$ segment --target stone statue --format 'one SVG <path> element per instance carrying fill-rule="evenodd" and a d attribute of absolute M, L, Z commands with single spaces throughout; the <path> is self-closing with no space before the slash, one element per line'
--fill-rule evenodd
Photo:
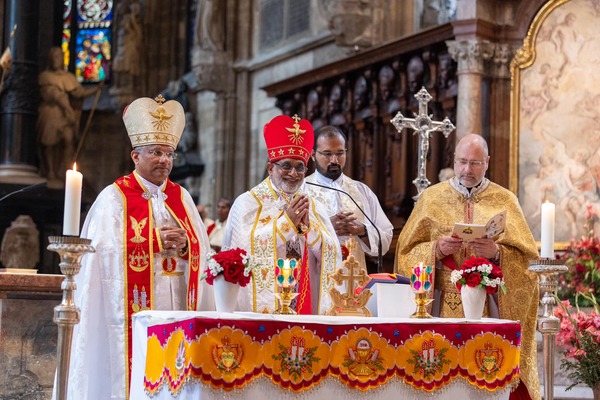
<path fill-rule="evenodd" d="M 218 0 L 200 0 L 198 3 L 198 8 L 196 24 L 196 37 L 199 45 L 202 49 L 210 51 L 223 51 L 225 47 L 225 35 L 224 12 L 223 8 L 225 2 Z"/>
<path fill-rule="evenodd" d="M 338 0 L 320 2 L 326 19 L 327 19 L 329 28 L 338 46 L 347 47 L 352 47 L 356 49 L 370 47 L 373 43 L 373 32 L 374 28 L 373 23 L 375 6 L 373 0 Z"/>
<path fill-rule="evenodd" d="M 1 244 L 0 253 L 0 261 L 5 268 L 34 269 L 39 260 L 39 232 L 34 222 L 30 216 L 24 215 L 19 215 L 6 230 Z"/>
<path fill-rule="evenodd" d="M 50 187 L 61 187 L 64 183 L 64 174 L 67 168 L 74 162 L 75 150 L 75 140 L 79 130 L 82 100 L 100 90 L 100 85 L 85 89 L 77 80 L 75 75 L 65 70 L 63 66 L 63 53 L 60 47 L 52 47 L 49 53 L 49 67 L 39 75 L 38 82 L 40 86 L 41 101 L 39 107 L 39 114 L 37 123 L 38 141 L 41 148 L 42 172 L 47 178 Z"/>
<path fill-rule="evenodd" d="M 128 87 L 133 84 L 132 78 L 140 76 L 141 70 L 141 49 L 143 34 L 142 36 L 141 17 L 141 5 L 135 0 L 128 2 L 124 2 L 120 4 L 121 18 L 122 18 L 117 35 L 117 52 L 113 62 L 113 70 L 118 73 L 116 77 L 117 81 L 117 86 Z"/>

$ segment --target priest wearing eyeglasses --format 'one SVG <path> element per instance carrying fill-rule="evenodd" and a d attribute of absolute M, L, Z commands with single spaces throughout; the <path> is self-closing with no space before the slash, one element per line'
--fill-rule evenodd
<path fill-rule="evenodd" d="M 258 185 L 238 197 L 231 208 L 223 241 L 223 248 L 242 248 L 249 252 L 260 266 L 254 270 L 252 283 L 240 290 L 237 311 L 249 310 L 261 313 L 272 313 L 278 309 L 274 294 L 276 287 L 275 265 L 278 259 L 296 259 L 300 261 L 295 309 L 298 314 L 325 314 L 331 306 L 329 291 L 333 286 L 333 280 L 329 277 L 337 267 L 341 267 L 341 251 L 335 232 L 325 209 L 306 194 L 304 181 L 308 162 L 314 142 L 314 133 L 310 122 L 299 118 L 279 115 L 264 126 L 264 135 L 269 161 L 266 165 L 269 176 Z"/>
<path fill-rule="evenodd" d="M 354 253 L 359 265 L 366 269 L 365 253 L 374 256 L 378 255 L 379 240 L 381 240 L 382 255 L 388 252 L 393 236 L 393 226 L 385 214 L 375 193 L 364 183 L 354 180 L 347 176 L 343 172 L 347 157 L 346 138 L 343 132 L 335 126 L 327 125 L 318 129 L 315 134 L 315 146 L 312 156 L 316 166 L 315 173 L 307 177 L 307 181 L 331 188 L 334 190 L 310 185 L 310 191 L 314 198 L 325 205 L 341 245 L 344 246 L 349 238 L 354 237 L 357 241 L 358 245 Z M 342 194 L 336 190 L 342 190 L 349 195 Z M 373 220 L 374 226 L 367 219 Z M 369 217 L 366 218 L 362 211 Z"/>
<path fill-rule="evenodd" d="M 91 208 L 84 223 L 81 236 L 91 239 L 96 252 L 83 257 L 81 271 L 76 277 L 75 304 L 81 308 L 81 322 L 75 326 L 71 358 L 68 399 L 128 399 L 132 352 L 131 319 L 133 314 L 145 310 L 189 310 L 214 309 L 213 289 L 200 279 L 210 247 L 205 227 L 201 220 L 191 195 L 183 188 L 168 179 L 176 155 L 175 151 L 185 124 L 185 115 L 182 105 L 175 101 L 165 102 L 160 95 L 157 99 L 141 98 L 134 101 L 124 110 L 123 121 L 133 147 L 131 154 L 135 167 L 134 172 L 118 179 L 100 193 Z"/>
<path fill-rule="evenodd" d="M 426 265 L 435 265 L 435 282 L 428 296 L 434 299 L 432 315 L 440 317 L 453 318 L 464 318 L 460 292 L 450 280 L 451 271 L 462 266 L 463 261 L 472 255 L 486 258 L 501 267 L 504 276 L 507 292 L 488 296 L 484 316 L 488 316 L 520 321 L 522 326 L 520 372 L 520 384 L 517 390 L 511 393 L 511 399 L 540 399 L 540 388 L 537 373 L 537 351 L 535 338 L 539 291 L 536 275 L 528 271 L 529 261 L 538 258 L 537 248 L 516 196 L 508 190 L 492 182 L 485 177 L 490 158 L 486 141 L 480 135 L 470 134 L 460 139 L 455 148 L 454 161 L 455 177 L 427 188 L 420 196 L 398 239 L 394 271 L 410 278 L 413 266 L 422 262 Z M 506 226 L 504 231 L 493 237 L 476 239 L 468 243 L 452 235 L 454 222 L 485 225 L 492 216 L 506 210 Z"/>

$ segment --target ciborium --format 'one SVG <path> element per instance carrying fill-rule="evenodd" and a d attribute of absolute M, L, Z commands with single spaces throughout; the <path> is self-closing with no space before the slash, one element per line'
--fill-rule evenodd
<path fill-rule="evenodd" d="M 54 251 L 58 253 L 60 257 L 60 261 L 59 265 L 61 272 L 65 277 L 61 285 L 63 291 L 63 295 L 61 304 L 55 307 L 53 320 L 58 326 L 57 361 L 56 399 L 61 400 L 66 400 L 67 396 L 68 380 L 72 338 L 74 325 L 78 324 L 80 320 L 80 310 L 74 303 L 74 292 L 76 288 L 74 278 L 80 271 L 80 260 L 84 254 L 95 252 L 90 239 L 85 239 L 77 237 L 65 236 L 50 236 L 48 250 Z"/>

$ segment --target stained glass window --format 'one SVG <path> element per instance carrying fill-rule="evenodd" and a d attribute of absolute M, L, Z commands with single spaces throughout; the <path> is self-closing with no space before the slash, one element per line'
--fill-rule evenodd
<path fill-rule="evenodd" d="M 98 82 L 110 79 L 111 65 L 112 32 L 113 14 L 113 0 L 77 0 L 77 6 L 73 9 L 74 0 L 64 0 L 63 31 L 63 50 L 65 54 L 65 65 L 68 69 L 73 70 L 79 82 L 90 83 Z M 70 56 L 72 50 L 74 57 Z"/>

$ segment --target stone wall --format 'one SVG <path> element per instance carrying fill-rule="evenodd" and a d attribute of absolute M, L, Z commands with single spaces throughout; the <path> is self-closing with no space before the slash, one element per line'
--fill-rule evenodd
<path fill-rule="evenodd" d="M 53 309 L 62 299 L 60 284 L 65 277 L 58 275 L 30 275 L 0 274 L 0 400 L 42 400 L 51 399 L 56 363 L 56 352 L 58 329 L 53 320 Z"/>

